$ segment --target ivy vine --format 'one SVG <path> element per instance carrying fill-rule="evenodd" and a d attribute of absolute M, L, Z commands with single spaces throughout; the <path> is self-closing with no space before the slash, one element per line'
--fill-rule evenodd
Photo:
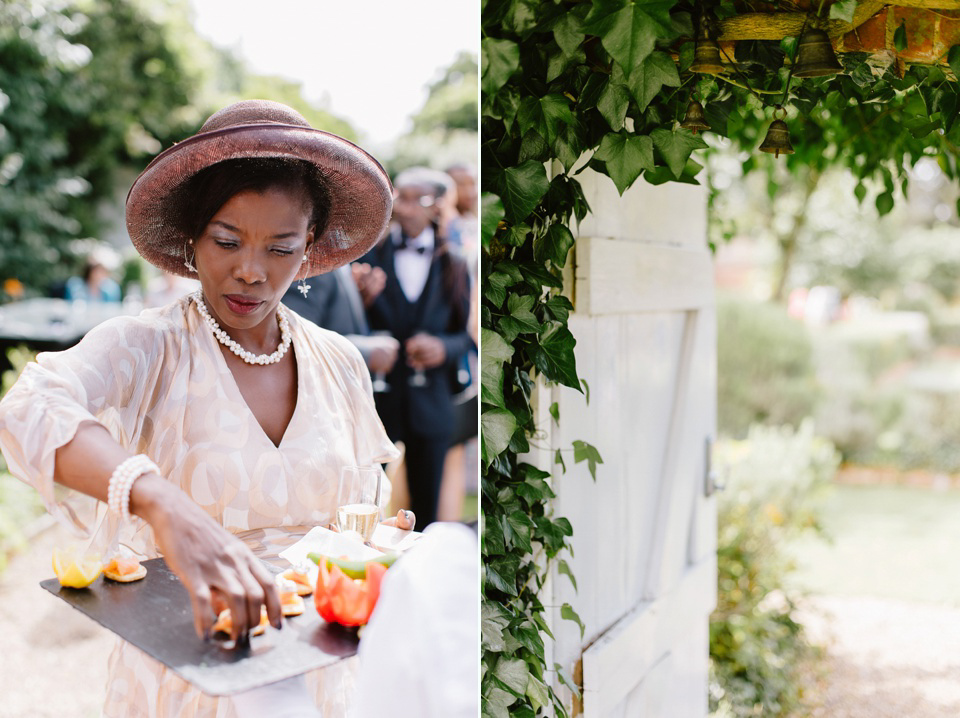
<path fill-rule="evenodd" d="M 484 594 L 482 606 L 482 689 L 484 717 L 569 715 L 551 686 L 551 671 L 576 694 L 578 689 L 565 666 L 545 664 L 544 637 L 552 638 L 539 595 L 552 562 L 576 585 L 575 578 L 562 557 L 573 531 L 568 520 L 551 515 L 552 483 L 567 469 L 558 451 L 551 467 L 536 467 L 524 459 L 538 430 L 531 401 L 536 378 L 584 392 L 573 355 L 576 342 L 567 325 L 573 306 L 563 293 L 562 270 L 575 241 L 571 226 L 590 211 L 576 175 L 588 167 L 610 178 L 621 194 L 642 176 L 647 183 L 683 182 L 697 184 L 702 165 L 692 154 L 709 146 L 702 136 L 678 127 L 693 93 L 704 105 L 711 136 L 745 149 L 744 172 L 780 166 L 799 174 L 844 165 L 860 180 L 856 195 L 862 200 L 871 181 L 883 188 L 875 200 L 881 214 L 891 209 L 899 188 L 906 189 L 907 169 L 923 155 L 934 155 L 947 177 L 957 178 L 960 135 L 956 76 L 960 75 L 960 46 L 952 47 L 936 66 L 907 66 L 892 52 L 843 55 L 844 72 L 832 78 L 792 79 L 785 103 L 795 154 L 777 159 L 754 152 L 783 94 L 796 39 L 740 41 L 735 50 L 736 72 L 719 78 L 689 72 L 694 56 L 694 28 L 702 19 L 713 23 L 753 9 L 732 0 L 694 4 L 686 0 L 486 0 L 482 3 L 481 134 L 482 245 L 481 274 L 481 427 Z M 592 477 L 601 458 L 595 447 L 579 441 L 572 447 L 574 461 L 587 461 Z M 858 4 L 855 0 L 826 4 L 831 18 L 851 22 Z M 894 47 L 902 53 L 909 41 L 905 31 L 897 30 Z M 565 605 L 560 615 L 583 626 L 572 607 Z M 550 413 L 560 422 L 555 404 Z"/>

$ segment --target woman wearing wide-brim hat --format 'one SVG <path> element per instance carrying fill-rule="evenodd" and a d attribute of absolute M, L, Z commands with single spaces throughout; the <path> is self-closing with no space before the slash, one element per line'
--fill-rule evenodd
<path fill-rule="evenodd" d="M 346 339 L 304 321 L 279 304 L 293 281 L 331 270 L 363 255 L 384 234 L 392 204 L 392 186 L 379 163 L 346 140 L 312 128 L 290 107 L 262 100 L 233 104 L 209 118 L 198 134 L 160 153 L 136 180 L 127 198 L 127 225 L 133 244 L 144 258 L 164 271 L 200 279 L 201 291 L 163 308 L 99 325 L 71 350 L 39 355 L 0 404 L 0 445 L 11 472 L 37 487 L 52 515 L 87 532 L 76 508 L 82 493 L 109 504 L 97 537 L 127 545 L 149 558 L 162 554 L 190 592 L 198 636 L 208 634 L 218 608 L 231 608 L 235 637 L 242 637 L 258 623 L 262 604 L 276 627 L 282 618 L 274 579 L 257 558 L 271 559 L 313 527 L 333 522 L 340 468 L 384 462 L 396 456 L 374 409 L 369 375 L 358 352 Z M 202 694 L 131 645 L 120 641 L 111 658 L 105 716 L 231 716 L 230 704 Z M 341 715 L 346 689 L 327 674 L 311 679 L 327 716 Z M 54 492 L 55 482 L 70 490 Z"/>

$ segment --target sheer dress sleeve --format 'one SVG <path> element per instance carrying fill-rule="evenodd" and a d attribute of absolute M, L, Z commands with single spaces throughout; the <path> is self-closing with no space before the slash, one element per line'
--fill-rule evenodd
<path fill-rule="evenodd" d="M 123 317 L 108 321 L 91 330 L 78 345 L 65 351 L 38 354 L 36 363 L 30 363 L 0 403 L 0 447 L 12 474 L 37 489 L 48 511 L 60 521 L 86 535 L 91 530 L 82 517 L 91 500 L 63 487 L 54 488 L 54 467 L 56 450 L 71 441 L 81 424 L 91 421 L 99 423 L 109 430 L 116 442 L 136 452 L 150 407 L 161 388 L 161 374 L 166 359 L 164 323 L 156 312 L 147 312 L 139 318 Z"/>

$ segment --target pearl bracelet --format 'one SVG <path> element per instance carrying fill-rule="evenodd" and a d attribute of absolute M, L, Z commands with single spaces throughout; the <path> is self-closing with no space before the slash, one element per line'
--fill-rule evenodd
<path fill-rule="evenodd" d="M 119 464 L 112 473 L 108 484 L 108 508 L 119 515 L 124 521 L 130 518 L 129 508 L 130 494 L 134 482 L 141 476 L 148 473 L 160 473 L 159 467 L 144 454 L 130 457 Z"/>

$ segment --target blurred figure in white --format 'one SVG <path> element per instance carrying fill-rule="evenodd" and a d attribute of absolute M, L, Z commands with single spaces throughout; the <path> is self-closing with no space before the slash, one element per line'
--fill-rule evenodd
<path fill-rule="evenodd" d="M 147 308 L 163 307 L 195 291 L 201 287 L 199 281 L 168 273 L 163 273 L 151 279 L 148 285 L 145 303 Z"/>
<path fill-rule="evenodd" d="M 423 536 L 385 576 L 380 599 L 360 644 L 361 667 L 357 682 L 356 712 L 353 718 L 381 718 L 388 715 L 417 716 L 421 718 L 476 718 L 479 712 L 480 639 L 479 602 L 479 562 L 477 536 L 463 524 L 435 523 L 425 530 Z"/>

